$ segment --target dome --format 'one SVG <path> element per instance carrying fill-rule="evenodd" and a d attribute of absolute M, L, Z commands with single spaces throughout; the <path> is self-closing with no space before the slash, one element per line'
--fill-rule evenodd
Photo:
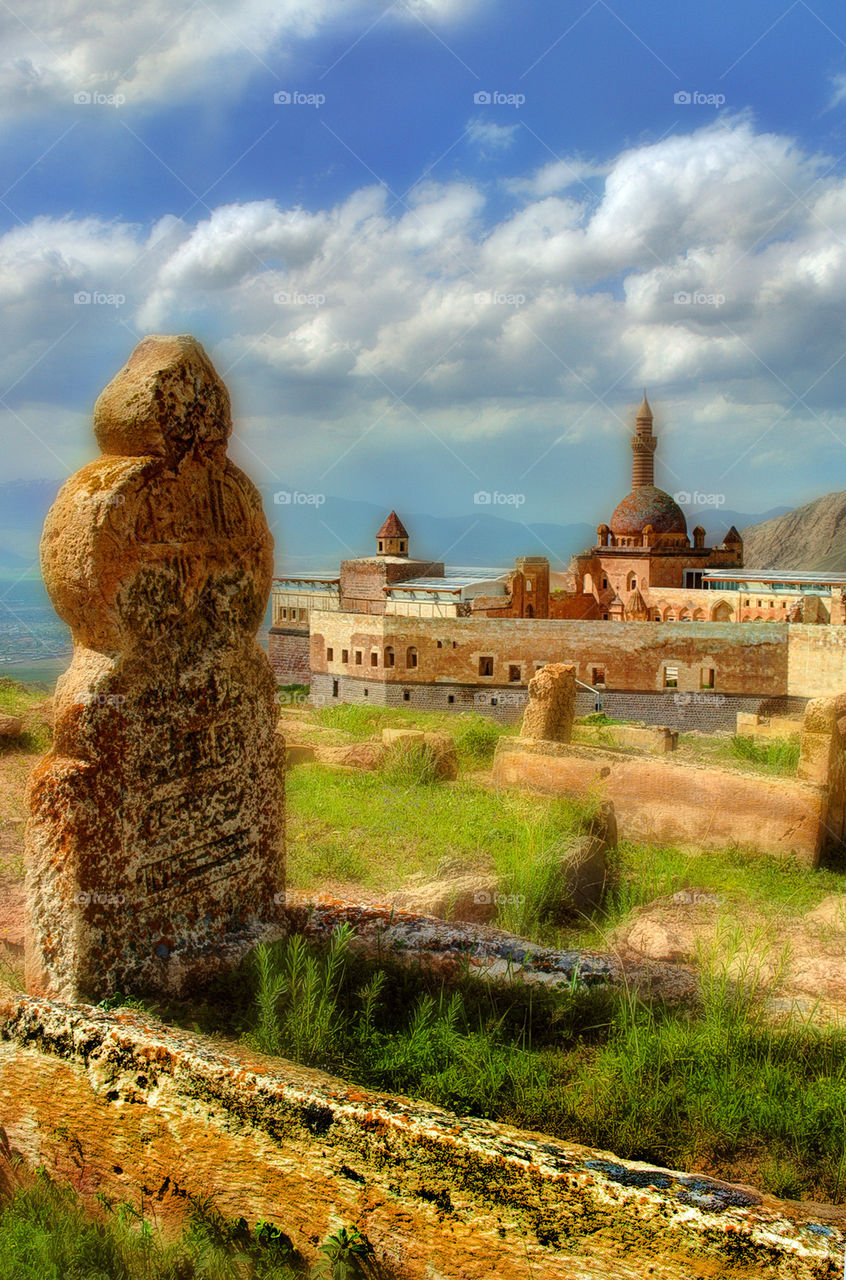
<path fill-rule="evenodd" d="M 653 485 L 645 485 L 637 488 L 619 503 L 610 520 L 610 529 L 615 536 L 640 536 L 646 526 L 651 525 L 655 534 L 678 534 L 687 535 L 686 519 L 681 509 L 671 496 Z"/>

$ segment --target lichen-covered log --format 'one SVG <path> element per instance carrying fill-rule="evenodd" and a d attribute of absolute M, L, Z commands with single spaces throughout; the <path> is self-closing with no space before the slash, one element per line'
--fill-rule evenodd
<path fill-rule="evenodd" d="M 71 1181 L 84 1196 L 102 1192 L 145 1204 L 166 1223 L 179 1221 L 188 1195 L 213 1196 L 224 1214 L 278 1222 L 306 1256 L 314 1256 L 319 1239 L 343 1224 L 358 1223 L 396 1274 L 414 1280 L 521 1280 L 625 1280 L 733 1277 L 832 1280 L 842 1274 L 846 1214 L 842 1209 L 784 1204 L 745 1187 L 648 1166 L 490 1122 L 459 1117 L 439 1108 L 361 1089 L 321 1073 L 158 1025 L 134 1014 L 73 1007 L 0 990 L 0 1119 L 13 1150 Z"/>

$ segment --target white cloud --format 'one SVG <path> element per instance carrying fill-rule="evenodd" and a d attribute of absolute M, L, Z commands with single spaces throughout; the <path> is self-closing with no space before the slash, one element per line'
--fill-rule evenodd
<path fill-rule="evenodd" d="M 472 8 L 476 0 L 409 0 L 401 5 L 384 0 L 202 0 L 202 4 L 164 0 L 42 0 L 17 1 L 16 7 L 0 7 L 0 95 L 15 103 L 71 102 L 75 93 L 119 94 L 135 106 L 182 98 L 203 88 L 216 94 L 229 93 L 251 72 L 262 69 L 291 71 L 284 41 L 311 37 L 327 26 L 350 31 L 350 43 L 382 13 L 391 22 L 448 24 Z"/>
<path fill-rule="evenodd" d="M 477 147 L 482 154 L 500 153 L 510 148 L 519 129 L 519 124 L 501 125 L 480 117 L 475 117 L 468 121 L 466 128 L 466 136 L 469 143 Z"/>
<path fill-rule="evenodd" d="M 220 206 L 194 226 L 166 218 L 150 229 L 94 219 L 39 219 L 0 238 L 0 294 L 11 320 L 0 363 L 3 385 L 16 384 L 9 402 L 25 417 L 29 403 L 57 405 L 53 428 L 39 408 L 39 431 L 61 455 L 68 414 L 89 403 L 144 331 L 193 331 L 209 346 L 232 389 L 244 444 L 269 460 L 295 442 L 297 457 L 324 461 L 365 432 L 400 455 L 429 429 L 461 448 L 494 438 L 524 452 L 526 467 L 561 435 L 587 451 L 590 438 L 626 443 L 626 407 L 645 382 L 664 409 L 678 474 L 707 459 L 740 478 L 762 450 L 776 456 L 801 423 L 804 467 L 845 441 L 846 360 L 841 318 L 846 308 L 846 182 L 786 137 L 755 133 L 749 121 L 734 120 L 626 151 L 611 161 L 597 198 L 571 187 L 567 196 L 529 192 L 493 224 L 484 190 L 474 182 L 423 183 L 398 207 L 381 186 L 365 187 L 331 209 L 281 208 L 272 200 Z M 123 304 L 74 304 L 78 290 L 125 297 Z M 32 449 L 19 432 L 9 458 Z"/>

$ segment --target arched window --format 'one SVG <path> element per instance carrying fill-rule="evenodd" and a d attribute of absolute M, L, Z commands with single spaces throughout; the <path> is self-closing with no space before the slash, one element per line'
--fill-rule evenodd
<path fill-rule="evenodd" d="M 386 668 L 392 668 L 395 664 L 395 656 L 393 646 L 386 646 L 384 652 L 384 664 Z"/>
<path fill-rule="evenodd" d="M 627 590 L 632 593 L 637 587 L 637 579 L 636 574 L 632 572 L 627 576 Z"/>
<path fill-rule="evenodd" d="M 418 662 L 418 657 L 417 650 L 414 646 L 410 646 L 407 650 L 406 655 L 406 668 L 410 669 L 417 668 Z"/>

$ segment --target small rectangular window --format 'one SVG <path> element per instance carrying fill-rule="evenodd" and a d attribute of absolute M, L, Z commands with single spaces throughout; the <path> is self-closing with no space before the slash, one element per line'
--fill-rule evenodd
<path fill-rule="evenodd" d="M 356 649 L 355 654 L 355 665 L 362 665 L 363 655 L 362 651 Z"/>
<path fill-rule="evenodd" d="M 494 673 L 494 660 L 492 656 L 484 656 L 479 658 L 479 675 L 483 677 L 492 677 Z"/>
<path fill-rule="evenodd" d="M 449 704 L 453 704 L 455 700 L 454 695 L 450 694 L 447 699 L 448 703 Z"/>
<path fill-rule="evenodd" d="M 326 658 L 327 662 L 333 661 L 334 655 L 334 651 L 332 647 L 328 647 L 326 651 Z"/>
<path fill-rule="evenodd" d="M 606 674 L 604 668 L 596 667 L 592 667 L 591 683 L 595 686 L 600 685 L 605 685 L 606 681 Z"/>
<path fill-rule="evenodd" d="M 347 649 L 342 649 L 342 656 L 341 661 L 346 664 L 349 660 L 349 653 Z"/>
<path fill-rule="evenodd" d="M 510 664 L 508 670 L 508 676 L 509 682 L 519 682 L 521 678 L 521 669 L 519 665 Z"/>
<path fill-rule="evenodd" d="M 701 687 L 704 689 L 713 689 L 715 684 L 715 669 L 711 668 L 703 668 L 701 672 Z"/>
<path fill-rule="evenodd" d="M 678 685 L 678 666 L 667 666 L 664 669 L 664 688 L 676 688 Z"/>
<path fill-rule="evenodd" d="M 403 690 L 403 700 L 407 702 L 410 701 L 410 690 Z"/>
<path fill-rule="evenodd" d="M 371 667 L 377 667 L 378 663 L 378 652 L 374 650 L 375 651 L 371 651 L 370 659 L 370 663 Z"/>

